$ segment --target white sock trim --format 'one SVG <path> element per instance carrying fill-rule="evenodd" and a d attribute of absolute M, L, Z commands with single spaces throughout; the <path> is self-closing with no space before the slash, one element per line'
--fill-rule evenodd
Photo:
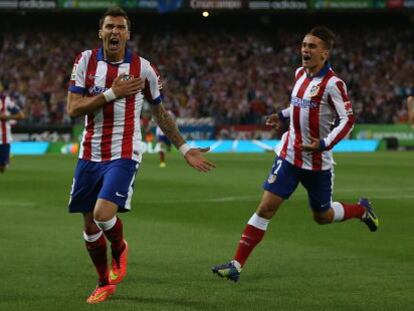
<path fill-rule="evenodd" d="M 344 209 L 341 203 L 339 202 L 334 202 L 331 204 L 332 210 L 333 208 L 334 214 L 333 221 L 339 222 L 343 220 L 344 216 Z"/>
<path fill-rule="evenodd" d="M 95 234 L 89 235 L 84 231 L 83 232 L 83 236 L 85 241 L 89 242 L 93 242 L 97 241 L 102 235 L 103 233 L 104 232 L 100 231 L 99 232 Z"/>
<path fill-rule="evenodd" d="M 117 220 L 117 218 L 115 215 L 113 218 L 107 221 L 102 222 L 94 219 L 94 221 L 99 228 L 104 231 L 107 231 L 114 227 L 115 224 Z"/>
<path fill-rule="evenodd" d="M 251 217 L 248 222 L 248 224 L 257 228 L 261 230 L 266 231 L 269 223 L 269 220 L 265 218 L 258 216 L 255 212 Z"/>
<path fill-rule="evenodd" d="M 241 272 L 242 268 L 241 264 L 236 260 L 233 260 L 231 261 L 238 271 L 239 272 Z"/>

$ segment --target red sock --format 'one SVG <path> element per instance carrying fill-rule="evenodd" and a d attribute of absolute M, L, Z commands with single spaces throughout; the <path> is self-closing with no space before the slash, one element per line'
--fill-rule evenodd
<path fill-rule="evenodd" d="M 108 285 L 108 275 L 107 256 L 106 251 L 107 251 L 105 235 L 101 235 L 97 240 L 93 242 L 89 242 L 85 241 L 86 248 L 95 267 L 99 277 L 99 286 Z"/>
<path fill-rule="evenodd" d="M 160 151 L 159 153 L 160 157 L 160 162 L 165 162 L 165 155 L 164 151 Z"/>
<path fill-rule="evenodd" d="M 123 237 L 123 225 L 121 220 L 118 216 L 115 223 L 115 224 L 112 228 L 106 231 L 104 231 L 104 233 L 107 239 L 111 242 L 111 246 L 112 254 L 114 258 L 119 258 L 119 256 L 125 248 L 125 245 Z"/>
<path fill-rule="evenodd" d="M 265 233 L 265 231 L 248 224 L 245 229 L 239 242 L 234 259 L 239 262 L 241 266 L 243 266 L 248 257 L 255 247 L 262 239 Z"/>
<path fill-rule="evenodd" d="M 365 208 L 362 206 L 358 204 L 349 204 L 341 202 L 342 205 L 344 209 L 344 216 L 342 221 L 353 218 L 357 218 L 361 219 L 363 216 L 365 212 Z"/>

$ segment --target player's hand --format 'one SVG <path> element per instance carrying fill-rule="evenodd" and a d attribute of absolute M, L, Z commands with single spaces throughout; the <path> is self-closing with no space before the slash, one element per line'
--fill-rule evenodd
<path fill-rule="evenodd" d="M 215 164 L 214 164 L 203 157 L 202 153 L 208 152 L 211 149 L 208 147 L 206 148 L 191 148 L 184 156 L 185 159 L 189 165 L 201 172 L 207 172 L 211 170 L 216 167 Z"/>
<path fill-rule="evenodd" d="M 130 76 L 125 73 L 124 73 L 120 75 L 113 81 L 113 82 L 111 87 L 117 98 L 123 98 L 127 96 L 134 95 L 144 88 L 144 81 L 140 78 L 135 78 L 132 76 Z"/>
<path fill-rule="evenodd" d="M 320 149 L 320 140 L 314 137 L 310 137 L 311 142 L 310 144 L 306 144 L 302 145 L 302 149 L 305 151 L 319 151 Z"/>
<path fill-rule="evenodd" d="M 267 117 L 265 123 L 268 126 L 270 126 L 277 130 L 280 128 L 281 124 L 281 122 L 279 118 L 278 114 L 272 114 Z"/>

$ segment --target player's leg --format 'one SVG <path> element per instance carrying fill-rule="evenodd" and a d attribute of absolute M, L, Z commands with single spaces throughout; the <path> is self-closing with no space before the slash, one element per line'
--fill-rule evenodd
<path fill-rule="evenodd" d="M 123 224 L 120 218 L 116 215 L 118 211 L 128 211 L 131 206 L 131 201 L 135 177 L 138 166 L 137 162 L 125 159 L 121 159 L 112 162 L 105 170 L 103 183 L 94 212 L 94 219 L 96 223 L 102 230 L 107 238 L 111 243 L 112 258 L 111 269 L 109 275 L 109 280 L 111 284 L 117 284 L 125 277 L 127 270 L 128 245 L 124 238 L 123 229 Z"/>
<path fill-rule="evenodd" d="M 127 243 L 124 239 L 123 232 L 123 224 L 120 218 L 116 215 L 118 210 L 118 205 L 104 199 L 98 199 L 94 212 L 94 221 L 103 232 L 105 236 L 111 243 L 111 248 L 112 258 L 111 269 L 109 275 L 109 282 L 114 285 L 120 282 L 126 274 L 128 247 Z"/>
<path fill-rule="evenodd" d="M 334 221 L 342 222 L 354 218 L 359 219 L 366 224 L 371 232 L 377 231 L 379 225 L 379 221 L 378 217 L 375 212 L 369 199 L 365 198 L 361 198 L 357 203 L 335 202 L 332 203 L 332 207 L 334 214 Z"/>
<path fill-rule="evenodd" d="M 107 257 L 107 249 L 106 240 L 102 230 L 98 227 L 94 221 L 94 217 L 92 212 L 84 213 L 84 237 L 87 250 L 99 276 L 98 283 L 95 289 L 88 298 L 87 303 L 94 304 L 104 301 L 115 292 L 115 286 L 110 284 L 108 279 L 109 275 Z"/>
<path fill-rule="evenodd" d="M 362 220 L 367 224 L 371 231 L 375 231 L 378 226 L 378 220 L 368 200 L 366 199 L 361 199 L 357 204 L 353 204 L 342 202 L 332 202 L 333 182 L 334 177 L 333 170 L 326 170 L 328 171 L 312 172 L 308 172 L 302 181 L 303 184 L 307 190 L 311 208 L 312 208 L 314 220 L 319 224 L 328 224 L 334 222 L 340 222 L 355 218 Z"/>
<path fill-rule="evenodd" d="M 111 294 L 115 291 L 115 286 L 109 286 L 108 279 L 107 249 L 105 236 L 100 228 L 95 223 L 93 217 L 93 212 L 96 202 L 98 193 L 102 185 L 101 170 L 102 164 L 83 160 L 79 160 L 74 175 L 70 197 L 69 208 L 69 213 L 82 213 L 84 222 L 83 229 L 83 234 L 86 248 L 98 274 L 98 285 L 86 301 L 89 303 L 97 303 L 105 300 Z"/>
<path fill-rule="evenodd" d="M 284 200 L 289 198 L 298 185 L 299 177 L 296 170 L 291 164 L 277 157 L 268 178 L 263 185 L 264 191 L 261 201 L 256 211 L 249 220 L 243 232 L 234 257 L 231 262 L 216 266 L 212 268 L 213 273 L 233 281 L 238 281 L 240 274 L 242 268 L 255 247 L 260 243 L 263 238 L 270 220 L 274 215 Z"/>
<path fill-rule="evenodd" d="M 4 173 L 6 170 L 8 166 L 10 157 L 10 144 L 0 144 L 0 173 Z"/>
<path fill-rule="evenodd" d="M 158 151 L 160 159 L 160 165 L 159 163 L 160 168 L 162 168 L 166 167 L 165 154 L 165 147 L 164 136 L 158 136 L 159 151 Z"/>

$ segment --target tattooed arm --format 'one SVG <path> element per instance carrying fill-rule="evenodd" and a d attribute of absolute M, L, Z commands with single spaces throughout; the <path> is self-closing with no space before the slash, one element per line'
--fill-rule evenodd
<path fill-rule="evenodd" d="M 165 109 L 163 105 L 159 104 L 160 105 L 151 105 L 151 112 L 156 122 L 162 130 L 163 132 L 174 145 L 178 148 L 185 143 L 185 141 L 178 129 L 174 120 Z"/>
<path fill-rule="evenodd" d="M 186 142 L 180 133 L 175 122 L 167 112 L 162 104 L 156 105 L 151 105 L 151 112 L 154 117 L 156 122 L 163 132 L 174 145 L 181 151 L 183 146 L 186 146 Z M 207 172 L 215 167 L 215 165 L 207 160 L 203 157 L 202 153 L 207 152 L 210 148 L 192 148 L 185 152 L 184 151 L 184 156 L 188 164 L 199 171 L 203 172 Z"/>

